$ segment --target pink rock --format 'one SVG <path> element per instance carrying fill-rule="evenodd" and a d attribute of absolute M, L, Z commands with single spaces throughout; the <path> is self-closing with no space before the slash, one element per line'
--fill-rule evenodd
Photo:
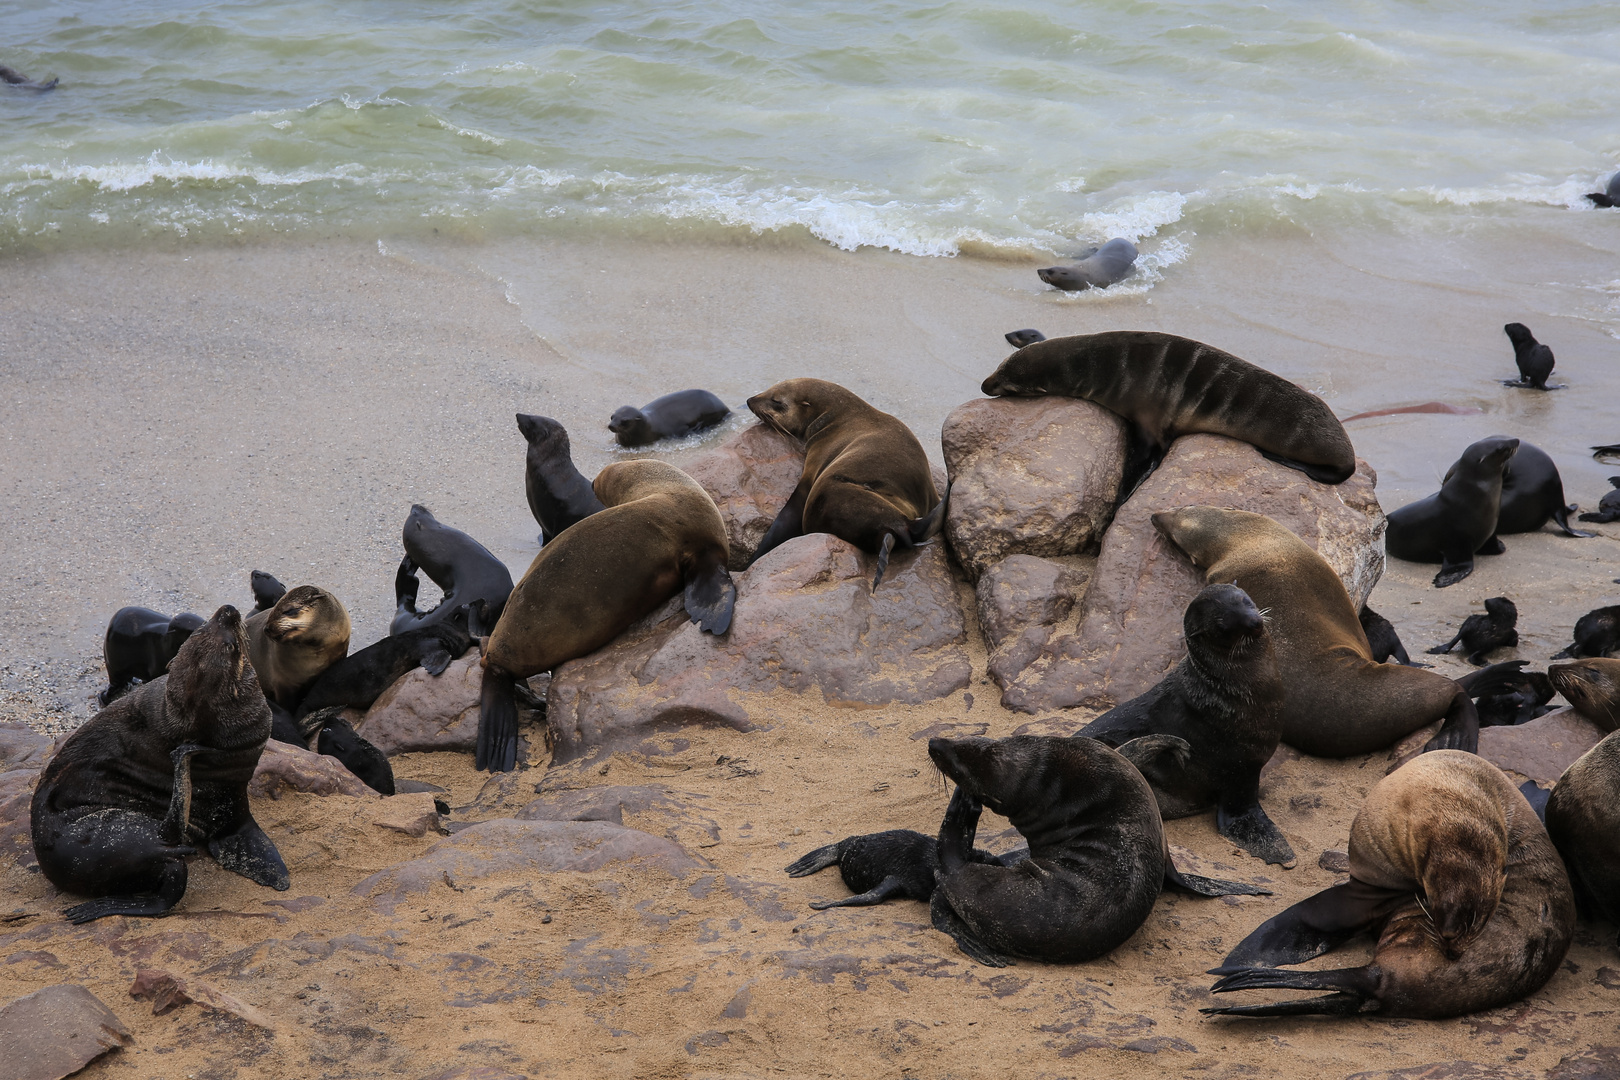
<path fill-rule="evenodd" d="M 475 748 L 483 670 L 475 647 L 456 660 L 439 676 L 430 675 L 424 668 L 413 669 L 382 693 L 354 729 L 387 756 L 410 751 L 470 751 Z"/>
<path fill-rule="evenodd" d="M 0 1071 L 9 1080 L 59 1080 L 76 1072 L 105 1053 L 134 1043 L 130 1029 L 102 1002 L 82 985 L 62 984 L 44 988 L 10 1002 L 0 1009 L 0 1042 L 4 1063 Z"/>
<path fill-rule="evenodd" d="M 0 860 L 22 866 L 34 865 L 31 835 L 31 804 L 33 792 L 42 769 L 15 769 L 0 774 Z"/>
<path fill-rule="evenodd" d="M 1004 690 L 1008 682 L 1043 653 L 1056 625 L 1068 618 L 1091 576 L 1088 569 L 1068 566 L 1035 556 L 1014 554 L 990 566 L 980 577 L 977 586 L 977 610 L 980 626 L 990 648 L 989 674 Z"/>
<path fill-rule="evenodd" d="M 1544 787 L 1553 785 L 1570 766 L 1605 737 L 1604 730 L 1566 706 L 1521 725 L 1485 727 L 1481 730 L 1477 753 L 1503 770 L 1535 781 Z"/>
<path fill-rule="evenodd" d="M 709 492 L 727 525 L 731 570 L 743 570 L 770 525 L 795 488 L 803 472 L 804 451 L 797 442 L 763 424 L 755 424 L 689 463 L 684 471 Z"/>
<path fill-rule="evenodd" d="M 205 1008 L 229 1014 L 268 1031 L 275 1031 L 275 1025 L 263 1012 L 199 979 L 185 979 L 163 970 L 139 968 L 128 992 L 132 998 L 152 1000 L 153 1015 L 161 1015 L 181 1006 L 194 1003 Z"/>
<path fill-rule="evenodd" d="M 372 820 L 374 826 L 401 833 L 413 837 L 421 837 L 431 830 L 437 832 L 440 828 L 440 817 L 431 793 L 396 794 L 383 798 L 379 809 Z"/>
<path fill-rule="evenodd" d="M 42 769 L 54 749 L 55 741 L 49 737 L 36 732 L 25 723 L 0 721 L 0 772 L 22 769 Z"/>
<path fill-rule="evenodd" d="M 1061 397 L 980 399 L 958 406 L 944 421 L 941 441 L 952 484 L 945 531 L 953 552 L 972 581 L 1009 554 L 1059 556 L 1079 553 L 1096 541 L 1110 520 L 1121 479 L 1125 450 L 1125 423 L 1119 416 L 1088 401 Z"/>
<path fill-rule="evenodd" d="M 249 795 L 253 797 L 279 799 L 284 790 L 325 796 L 336 795 L 382 798 L 335 758 L 312 752 L 300 747 L 270 739 L 266 745 L 248 787 Z"/>

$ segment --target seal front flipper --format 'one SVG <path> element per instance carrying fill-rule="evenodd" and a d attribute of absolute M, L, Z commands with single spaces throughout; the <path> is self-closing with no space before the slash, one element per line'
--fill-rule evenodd
<path fill-rule="evenodd" d="M 1494 556 L 1503 554 L 1506 550 L 1505 545 L 1496 534 L 1492 534 L 1477 550 L 1475 554 Z"/>
<path fill-rule="evenodd" d="M 934 929 L 951 937 L 962 952 L 980 964 L 989 967 L 999 968 L 1008 966 L 1008 960 L 988 947 L 976 937 L 950 906 L 943 889 L 936 886 L 930 902 L 930 917 Z M 936 876 L 936 882 L 942 879 L 943 875 Z"/>
<path fill-rule="evenodd" d="M 211 839 L 208 844 L 209 851 L 219 865 L 261 885 L 285 892 L 290 886 L 290 877 L 284 862 L 274 844 L 251 817 L 247 817 L 235 832 Z"/>
<path fill-rule="evenodd" d="M 1296 855 L 1284 836 L 1255 799 L 1245 807 L 1230 808 L 1224 804 L 1217 806 L 1217 829 L 1220 834 L 1251 854 L 1269 863 L 1291 868 L 1296 863 Z"/>
<path fill-rule="evenodd" d="M 810 487 L 802 481 L 765 533 L 747 564 L 751 566 L 767 553 L 787 540 L 803 534 L 803 514 Z"/>
<path fill-rule="evenodd" d="M 449 650 L 441 640 L 430 638 L 420 642 L 418 648 L 419 665 L 433 677 L 441 676 L 453 660 Z"/>
<path fill-rule="evenodd" d="M 1326 466 L 1307 463 L 1256 447 L 1262 456 L 1277 463 L 1304 473 L 1311 479 L 1321 483 L 1333 485 L 1343 484 L 1353 473 L 1353 468 L 1347 471 L 1342 467 Z"/>
<path fill-rule="evenodd" d="M 1479 734 L 1479 718 L 1477 708 L 1465 689 L 1460 686 L 1439 732 L 1424 747 L 1423 752 L 1451 749 L 1460 750 L 1470 753 L 1477 753 Z"/>
<path fill-rule="evenodd" d="M 702 631 L 722 636 L 729 630 L 736 600 L 737 590 L 724 561 L 724 554 L 718 549 L 712 549 L 698 556 L 687 573 L 684 595 L 684 607 L 692 622 L 697 623 Z"/>
<path fill-rule="evenodd" d="M 191 758 L 206 748 L 197 744 L 183 744 L 171 751 L 170 758 L 174 768 L 170 807 L 159 829 L 166 844 L 178 846 L 185 846 L 192 805 L 193 789 L 191 774 Z"/>
<path fill-rule="evenodd" d="M 1229 895 L 1272 895 L 1271 891 L 1251 884 L 1211 878 L 1180 872 L 1167 856 L 1165 861 L 1166 869 L 1164 884 L 1195 895 L 1214 897 Z"/>
<path fill-rule="evenodd" d="M 1227 975 L 1212 986 L 1212 993 L 1257 989 L 1333 990 L 1337 992 L 1324 997 L 1256 1005 L 1203 1008 L 1202 1013 L 1214 1015 L 1280 1016 L 1285 1015 L 1355 1015 L 1379 1010 L 1381 1003 L 1377 1000 L 1379 970 L 1375 964 L 1364 967 L 1323 971 L 1287 971 L 1270 968 L 1246 968 Z"/>
<path fill-rule="evenodd" d="M 1264 923 L 1238 944 L 1210 974 L 1225 975 L 1251 968 L 1302 963 L 1335 948 L 1384 917 L 1393 908 L 1409 899 L 1411 894 L 1375 887 L 1351 878 L 1346 884 L 1334 886 L 1296 904 Z"/>
<path fill-rule="evenodd" d="M 892 875 L 885 878 L 876 886 L 866 892 L 835 901 L 812 902 L 809 906 L 816 911 L 839 907 L 873 906 L 882 903 L 890 897 L 898 894 L 903 895 L 906 891 L 906 882 L 899 876 Z"/>
<path fill-rule="evenodd" d="M 401 616 L 417 617 L 416 603 L 420 585 L 416 565 L 409 555 L 405 555 L 402 559 L 396 574 L 395 590 L 396 594 L 396 622 Z"/>
<path fill-rule="evenodd" d="M 1433 579 L 1433 583 L 1436 588 L 1445 588 L 1464 580 L 1473 572 L 1474 564 L 1472 555 L 1464 560 L 1456 562 L 1444 560 L 1440 570 Z"/>
<path fill-rule="evenodd" d="M 514 688 L 515 676 L 490 663 L 486 657 L 481 686 L 480 716 L 475 755 L 475 768 L 480 771 L 507 772 L 515 768 L 518 730 L 518 722 Z"/>
<path fill-rule="evenodd" d="M 1158 467 L 1166 453 L 1168 447 L 1139 423 L 1126 422 L 1126 445 L 1119 493 L 1115 502 L 1116 509 L 1124 504 L 1136 490 Z"/>

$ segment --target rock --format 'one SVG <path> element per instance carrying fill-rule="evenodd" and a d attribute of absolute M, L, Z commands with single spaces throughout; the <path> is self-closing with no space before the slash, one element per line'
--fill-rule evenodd
<path fill-rule="evenodd" d="M 1346 1080 L 1535 1080 L 1536 1073 L 1526 1069 L 1464 1060 L 1452 1060 L 1392 1070 L 1375 1070 L 1353 1074 Z"/>
<path fill-rule="evenodd" d="M 664 836 L 688 849 L 711 847 L 720 841 L 718 822 L 691 805 L 692 801 L 705 800 L 706 796 L 693 793 L 678 793 L 657 785 L 618 786 L 611 785 L 545 794 L 523 807 L 515 816 L 518 820 L 605 821 L 624 826 L 627 812 L 637 828 Z"/>
<path fill-rule="evenodd" d="M 1117 415 L 1088 401 L 1063 397 L 980 399 L 956 407 L 943 422 L 942 445 L 952 484 L 945 531 L 954 554 L 974 582 L 990 567 L 1012 553 L 1056 557 L 1082 552 L 1099 538 L 1112 516 L 1122 474 L 1126 443 L 1126 423 Z"/>
<path fill-rule="evenodd" d="M 41 769 L 53 751 L 56 741 L 20 722 L 0 722 L 0 773 L 20 769 Z"/>
<path fill-rule="evenodd" d="M 872 591 L 873 558 L 829 534 L 812 534 L 787 541 L 737 578 L 738 596 L 730 631 L 723 639 L 705 634 L 687 620 L 677 598 L 603 650 L 558 667 L 550 691 L 549 718 L 555 738 L 554 762 L 567 762 L 598 749 L 664 753 L 654 736 L 690 725 L 722 726 L 749 732 L 754 726 L 738 694 L 818 691 L 830 705 L 863 708 L 930 701 L 965 688 L 971 677 L 964 620 L 944 551 L 938 543 L 894 554 L 882 587 Z"/>
<path fill-rule="evenodd" d="M 1008 682 L 1042 654 L 1056 625 L 1068 618 L 1090 579 L 1090 569 L 1073 567 L 1030 555 L 1014 554 L 992 565 L 979 578 L 977 586 L 977 609 L 980 626 L 990 647 L 989 674 L 1004 690 Z"/>
<path fill-rule="evenodd" d="M 1547 1073 L 1546 1080 L 1613 1080 L 1620 1075 L 1620 1045 L 1595 1046 L 1566 1055 Z"/>
<path fill-rule="evenodd" d="M 1350 866 L 1347 851 L 1331 849 L 1320 852 L 1318 866 L 1322 869 L 1332 873 L 1349 873 Z"/>
<path fill-rule="evenodd" d="M 475 647 L 449 665 L 437 678 L 420 667 L 408 672 L 380 695 L 355 727 L 356 732 L 388 756 L 411 751 L 471 751 L 475 749 L 482 678 L 479 652 Z"/>
<path fill-rule="evenodd" d="M 1203 586 L 1202 575 L 1151 525 L 1151 513 L 1186 505 L 1204 504 L 1233 507 L 1271 516 L 1318 549 L 1344 582 L 1353 604 L 1362 604 L 1382 573 L 1385 520 L 1374 493 L 1376 474 L 1358 459 L 1358 472 L 1340 486 L 1321 484 L 1265 458 L 1251 445 L 1219 436 L 1195 435 L 1176 439 L 1161 465 L 1120 509 L 1104 537 L 1078 632 L 1056 635 L 1022 672 L 1010 673 L 1001 701 L 1009 709 L 1028 713 L 1080 705 L 1106 709 L 1148 690 L 1183 657 L 1182 622 L 1185 607 Z"/>
<path fill-rule="evenodd" d="M 354 895 L 368 899 L 374 909 L 389 915 L 407 898 L 440 886 L 462 891 L 487 878 L 499 875 L 515 875 L 525 879 L 563 871 L 589 873 L 611 865 L 631 864 L 658 869 L 677 878 L 700 865 L 675 843 L 640 831 L 600 821 L 574 822 L 497 819 L 471 826 L 433 845 L 423 855 L 370 875 L 351 890 Z"/>
<path fill-rule="evenodd" d="M 294 745 L 271 740 L 266 745 L 248 787 L 249 796 L 276 799 L 286 790 L 324 796 L 337 795 L 382 798 L 335 758 L 315 753 Z"/>
<path fill-rule="evenodd" d="M 400 832 L 412 837 L 422 837 L 430 830 L 439 831 L 441 820 L 431 793 L 416 793 L 412 794 L 400 794 L 382 799 L 382 806 L 372 820 L 373 825 L 389 830 Z"/>
<path fill-rule="evenodd" d="M 0 774 L 0 860 L 22 866 L 34 865 L 31 836 L 31 802 L 34 789 L 42 770 L 34 769 L 16 769 Z"/>
<path fill-rule="evenodd" d="M 269 1031 L 275 1031 L 275 1024 L 261 1011 L 199 979 L 184 979 L 164 970 L 139 968 L 128 992 L 132 998 L 151 1000 L 153 1015 L 161 1015 L 181 1006 L 194 1003 L 206 1008 L 233 1015 L 248 1023 Z"/>
<path fill-rule="evenodd" d="M 484 1066 L 462 1066 L 428 1076 L 423 1080 L 529 1080 L 528 1074 L 519 1074 L 497 1066 Z"/>
<path fill-rule="evenodd" d="M 794 490 L 803 472 L 804 453 L 800 444 L 766 425 L 757 423 L 689 463 L 684 470 L 706 490 L 714 500 L 727 526 L 731 570 L 743 570 L 773 520 Z"/>
<path fill-rule="evenodd" d="M 1481 730 L 1477 753 L 1503 770 L 1534 781 L 1545 788 L 1554 784 L 1567 768 L 1605 737 L 1603 730 L 1568 707 L 1563 707 L 1521 725 L 1485 727 Z"/>
<path fill-rule="evenodd" d="M 0 1010 L 0 1039 L 4 1064 L 0 1071 L 9 1080 L 58 1080 L 76 1072 L 106 1052 L 134 1043 L 130 1029 L 103 1003 L 82 985 L 63 984 L 50 986 L 10 1002 Z"/>

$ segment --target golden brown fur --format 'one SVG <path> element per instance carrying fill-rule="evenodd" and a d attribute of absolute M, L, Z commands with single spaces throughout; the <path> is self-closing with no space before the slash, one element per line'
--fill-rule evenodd
<path fill-rule="evenodd" d="M 350 617 L 343 604 L 332 594 L 316 586 L 306 585 L 290 589 L 269 609 L 251 616 L 245 623 L 251 660 L 267 697 L 291 712 L 304 691 L 328 668 L 347 655 L 352 628 Z"/>
<path fill-rule="evenodd" d="M 1549 666 L 1547 674 L 1555 689 L 1567 699 L 1578 713 L 1608 732 L 1620 729 L 1620 659 L 1589 658 Z"/>

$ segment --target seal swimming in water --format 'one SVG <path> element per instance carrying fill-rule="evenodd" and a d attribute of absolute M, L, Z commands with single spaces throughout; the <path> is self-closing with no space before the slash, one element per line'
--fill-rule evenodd
<path fill-rule="evenodd" d="M 1419 755 L 1376 785 L 1352 822 L 1349 845 L 1350 880 L 1294 905 L 1253 932 L 1212 973 L 1223 976 L 1211 989 L 1217 993 L 1256 989 L 1331 990 L 1328 996 L 1264 1004 L 1205 1008 L 1203 1013 L 1241 1016 L 1354 1015 L 1440 1019 L 1504 1005 L 1539 990 L 1562 962 L 1573 936 L 1576 910 L 1564 864 L 1526 798 L 1496 766 L 1468 752 L 1441 751 Z M 1322 955 L 1363 931 L 1378 935 L 1374 958 L 1364 967 L 1310 971 L 1277 970 Z"/>
<path fill-rule="evenodd" d="M 313 585 L 303 585 L 287 591 L 269 610 L 252 615 L 244 623 L 251 659 L 264 695 L 289 711 L 296 708 L 306 689 L 320 674 L 347 655 L 352 625 L 347 609 L 330 592 Z"/>
<path fill-rule="evenodd" d="M 0 80 L 14 88 L 23 90 L 44 91 L 51 90 L 59 84 L 59 77 L 53 77 L 47 81 L 34 80 L 10 67 L 5 65 L 0 65 Z"/>
<path fill-rule="evenodd" d="M 1184 817 L 1215 807 L 1217 831 L 1235 844 L 1272 864 L 1293 865 L 1295 853 L 1259 803 L 1259 772 L 1275 752 L 1281 736 L 1282 681 L 1265 621 L 1247 593 L 1232 584 L 1206 585 L 1184 613 L 1184 635 L 1189 655 L 1151 690 L 1108 711 L 1076 733 L 1119 749 L 1142 736 L 1169 735 L 1184 741 L 1185 749 L 1157 744 L 1148 754 L 1122 750 L 1150 783 L 1164 819 Z"/>
<path fill-rule="evenodd" d="M 393 635 L 453 618 L 465 607 L 478 618 L 490 621 L 469 627 L 474 636 L 483 636 L 499 616 L 514 585 L 506 565 L 465 532 L 441 524 L 425 506 L 414 504 L 403 529 L 402 541 L 406 553 L 396 575 L 396 614 L 389 627 Z M 418 589 L 417 567 L 424 571 L 443 591 L 441 602 L 432 611 L 418 613 L 415 606 Z"/>
<path fill-rule="evenodd" d="M 1603 523 L 1620 521 L 1620 475 L 1608 478 L 1613 490 L 1602 495 L 1597 512 L 1581 513 L 1578 520 Z"/>
<path fill-rule="evenodd" d="M 1427 649 L 1428 654 L 1439 655 L 1449 654 L 1459 642 L 1463 645 L 1467 662 L 1475 666 L 1482 666 L 1486 663 L 1485 654 L 1498 649 L 1518 646 L 1519 637 L 1516 629 L 1517 609 L 1513 601 L 1505 597 L 1492 597 L 1484 600 L 1485 614 L 1470 614 L 1463 622 L 1456 635 L 1446 643 Z"/>
<path fill-rule="evenodd" d="M 1041 269 L 1036 272 L 1043 282 L 1065 291 L 1080 291 L 1093 288 L 1106 288 L 1123 280 L 1130 275 L 1138 255 L 1136 247 L 1125 238 L 1114 238 L 1105 243 L 1100 249 L 1094 249 L 1074 264 Z"/>
<path fill-rule="evenodd" d="M 1588 531 L 1572 529 L 1567 516 L 1579 509 L 1574 505 L 1566 505 L 1560 474 L 1552 458 L 1539 448 L 1520 440 L 1518 448 L 1503 468 L 1502 492 L 1495 531 L 1496 535 L 1525 533 L 1539 530 L 1550 520 L 1554 521 L 1562 532 L 1571 537 L 1584 538 L 1596 535 Z M 1461 459 L 1448 469 L 1445 479 L 1449 478 L 1462 464 Z M 1507 436 L 1494 434 L 1491 439 L 1507 440 Z"/>
<path fill-rule="evenodd" d="M 1403 666 L 1416 667 L 1428 667 L 1429 665 L 1412 661 L 1389 620 L 1363 604 L 1358 619 L 1368 640 L 1371 658 L 1376 662 L 1387 662 L 1391 660 Z"/>
<path fill-rule="evenodd" d="M 1034 329 L 1021 329 L 1005 333 L 1004 336 L 1008 343 L 1016 349 L 1041 341 L 1047 340 L 1045 335 L 1041 331 Z"/>
<path fill-rule="evenodd" d="M 1473 570 L 1475 554 L 1498 555 L 1506 548 L 1495 535 L 1501 500 L 1504 467 L 1518 450 L 1519 440 L 1491 436 L 1470 445 L 1450 471 L 1439 492 L 1390 512 L 1387 516 L 1386 549 L 1390 555 L 1413 562 L 1442 563 L 1432 582 L 1438 588 L 1448 587 L 1466 578 Z"/>
<path fill-rule="evenodd" d="M 250 588 L 255 600 L 255 605 L 252 614 L 267 610 L 272 607 L 286 593 L 286 587 L 270 573 L 260 570 L 253 570 L 250 574 Z"/>
<path fill-rule="evenodd" d="M 1573 629 L 1573 643 L 1554 655 L 1553 659 L 1566 658 L 1584 658 L 1605 657 L 1620 649 L 1620 604 L 1592 610 L 1580 618 Z"/>
<path fill-rule="evenodd" d="M 1470 697 L 1455 681 L 1433 671 L 1374 662 L 1354 607 L 1337 574 L 1315 550 L 1276 521 L 1260 514 L 1196 505 L 1153 515 L 1154 526 L 1203 571 L 1206 583 L 1240 582 L 1255 604 L 1269 613 L 1269 630 L 1283 682 L 1282 741 L 1306 753 L 1323 757 L 1342 757 L 1373 752 L 1444 716 L 1445 723 L 1429 747 L 1473 750 L 1477 744 L 1477 713 Z"/>
<path fill-rule="evenodd" d="M 1525 324 L 1515 322 L 1504 325 L 1504 331 L 1513 345 L 1516 365 L 1521 373 L 1518 379 L 1501 380 L 1503 385 L 1516 388 L 1530 388 L 1542 390 L 1552 390 L 1564 388 L 1556 385 L 1550 387 L 1546 381 L 1554 368 L 1555 360 L 1552 350 L 1544 344 L 1538 342 Z"/>
<path fill-rule="evenodd" d="M 246 789 L 270 732 L 270 711 L 247 654 L 247 643 L 240 614 L 227 604 L 183 643 L 166 674 L 120 699 L 73 731 L 44 769 L 31 801 L 31 843 L 43 874 L 61 890 L 97 898 L 67 909 L 65 915 L 75 925 L 111 915 L 161 916 L 179 902 L 187 885 L 187 859 L 204 843 L 219 865 L 277 891 L 289 888 L 289 876 L 278 851 L 251 816 Z"/>
<path fill-rule="evenodd" d="M 604 508 L 588 481 L 572 462 L 569 435 L 561 423 L 552 418 L 522 413 L 516 415 L 518 427 L 528 443 L 525 471 L 525 492 L 532 514 L 541 528 L 541 544 L 547 543 L 574 523 Z"/>
<path fill-rule="evenodd" d="M 1546 827 L 1551 840 L 1563 858 L 1570 877 L 1578 910 L 1589 916 L 1620 926 L 1620 732 L 1612 731 L 1601 742 L 1571 765 L 1558 781 L 1547 800 L 1544 811 Z"/>
<path fill-rule="evenodd" d="M 1599 193 L 1587 193 L 1585 197 L 1596 206 L 1603 208 L 1608 208 L 1620 206 L 1620 172 L 1616 172 L 1609 180 L 1605 192 Z"/>
<path fill-rule="evenodd" d="M 205 621 L 194 613 L 182 613 L 170 617 L 148 608 L 129 605 L 117 611 L 109 622 L 103 641 L 103 653 L 110 684 L 98 696 L 98 702 L 103 708 L 126 691 L 133 682 L 151 682 L 164 673 L 182 645 Z"/>
<path fill-rule="evenodd" d="M 1598 657 L 1592 657 L 1549 666 L 1547 676 L 1554 688 L 1568 700 L 1576 712 L 1609 733 L 1620 727 L 1620 660 Z"/>
<path fill-rule="evenodd" d="M 632 447 L 646 445 L 665 438 L 677 438 L 718 425 L 731 411 L 716 395 L 707 390 L 690 389 L 662 396 L 639 409 L 629 406 L 620 407 L 611 416 L 608 427 L 615 435 L 619 446 Z"/>
<path fill-rule="evenodd" d="M 943 524 L 946 502 L 936 491 L 926 455 L 914 434 L 899 419 L 880 411 L 840 385 L 817 379 L 803 378 L 784 381 L 749 399 L 748 406 L 766 425 L 805 445 L 805 462 L 799 483 L 770 526 L 750 560 L 751 565 L 786 540 L 811 532 L 826 532 L 878 556 L 873 588 L 880 584 L 894 546 L 913 547 L 934 536 Z"/>
<path fill-rule="evenodd" d="M 515 765 L 517 742 L 515 683 L 600 648 L 684 588 L 685 611 L 703 631 L 722 636 L 729 629 L 737 591 L 727 568 L 729 551 L 725 524 L 709 494 L 685 473 L 656 459 L 612 463 L 599 473 L 592 486 L 606 508 L 582 520 L 542 548 L 519 583 L 493 631 L 484 656 L 480 716 L 475 764 L 479 770 L 510 771 Z"/>
<path fill-rule="evenodd" d="M 1223 435 L 1252 444 L 1268 459 L 1301 471 L 1321 483 L 1340 484 L 1356 471 L 1354 449 L 1342 425 L 1319 396 L 1233 355 L 1186 338 L 1156 332 L 1118 331 L 1037 341 L 1013 352 L 980 387 L 988 396 L 1065 396 L 1089 399 L 1128 420 L 1131 439 L 1120 497 L 1122 502 L 1158 464 L 1174 438 L 1199 432 Z"/>

